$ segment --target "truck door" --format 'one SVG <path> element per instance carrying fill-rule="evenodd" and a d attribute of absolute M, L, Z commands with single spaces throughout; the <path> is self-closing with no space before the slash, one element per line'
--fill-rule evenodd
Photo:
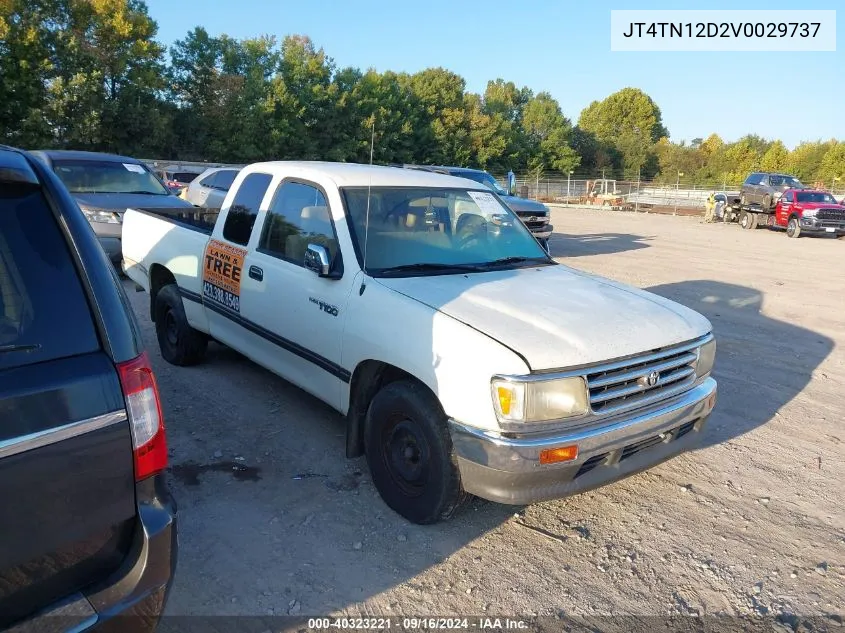
<path fill-rule="evenodd" d="M 794 198 L 795 195 L 793 191 L 787 191 L 777 205 L 776 212 L 776 224 L 783 227 L 787 226 L 789 214 L 795 201 Z"/>
<path fill-rule="evenodd" d="M 222 224 L 218 221 L 203 255 L 202 272 L 202 298 L 209 324 L 209 332 L 214 338 L 251 357 L 260 351 L 261 340 L 251 332 L 247 318 L 242 307 L 242 290 L 246 274 L 245 263 L 249 244 L 259 211 L 269 190 L 272 176 L 266 173 L 254 172 L 247 175 L 238 185 L 229 207 L 221 210 Z"/>
<path fill-rule="evenodd" d="M 266 341 L 260 362 L 335 407 L 339 403 L 342 385 L 349 380 L 349 371 L 340 366 L 344 309 L 352 287 L 353 273 L 344 271 L 332 211 L 325 192 L 316 184 L 299 180 L 285 179 L 278 185 L 263 219 L 262 226 L 255 229 L 256 241 L 247 256 L 245 276 L 242 285 L 242 312 L 255 324 Z M 321 245 L 329 254 L 330 272 L 325 278 L 304 267 L 304 257 L 309 244 Z"/>

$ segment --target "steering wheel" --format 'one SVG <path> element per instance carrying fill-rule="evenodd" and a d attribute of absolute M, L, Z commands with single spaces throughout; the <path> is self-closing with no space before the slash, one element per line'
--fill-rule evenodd
<path fill-rule="evenodd" d="M 464 214 L 459 219 L 456 228 L 456 236 L 458 240 L 459 249 L 464 250 L 479 245 L 481 242 L 486 241 L 486 226 L 487 222 L 480 216 L 475 214 Z"/>

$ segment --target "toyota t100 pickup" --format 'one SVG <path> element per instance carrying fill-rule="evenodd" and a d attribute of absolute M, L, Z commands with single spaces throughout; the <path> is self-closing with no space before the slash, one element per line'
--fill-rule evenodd
<path fill-rule="evenodd" d="M 643 470 L 696 446 L 716 401 L 716 382 L 711 376 L 716 348 L 709 321 L 697 313 L 664 298 L 555 263 L 497 194 L 478 182 L 430 172 L 349 164 L 269 161 L 248 166 L 239 173 L 220 210 L 129 209 L 124 218 L 123 267 L 129 277 L 150 293 L 150 310 L 164 359 L 179 366 L 200 362 L 209 339 L 220 341 L 329 404 L 346 417 L 347 456 L 366 455 L 375 486 L 388 506 L 414 523 L 431 523 L 448 517 L 470 493 L 501 503 L 522 504 L 576 494 Z"/>

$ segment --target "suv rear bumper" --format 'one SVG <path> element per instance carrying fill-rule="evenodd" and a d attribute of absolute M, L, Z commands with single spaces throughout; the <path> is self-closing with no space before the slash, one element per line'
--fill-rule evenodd
<path fill-rule="evenodd" d="M 160 474 L 136 484 L 138 507 L 137 524 L 132 546 L 121 568 L 101 584 L 85 592 L 72 595 L 49 607 L 31 618 L 12 627 L 7 633 L 25 633 L 47 631 L 89 631 L 99 633 L 150 633 L 155 630 L 166 603 L 177 559 L 177 507 L 164 482 L 164 475 Z"/>
<path fill-rule="evenodd" d="M 715 380 L 707 378 L 704 382 L 678 397 L 647 412 L 635 412 L 599 427 L 536 437 L 524 436 L 513 438 L 471 428 L 450 419 L 450 428 L 463 484 L 466 491 L 492 501 L 508 504 L 526 504 L 568 496 L 604 485 L 654 466 L 694 447 L 699 442 L 702 431 L 715 404 L 717 388 Z M 549 465 L 540 465 L 539 457 L 541 450 L 578 444 L 578 456 L 574 461 Z"/>

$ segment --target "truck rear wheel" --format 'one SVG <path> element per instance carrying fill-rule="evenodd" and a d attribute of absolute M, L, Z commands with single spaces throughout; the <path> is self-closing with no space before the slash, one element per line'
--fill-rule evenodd
<path fill-rule="evenodd" d="M 155 301 L 155 327 L 162 357 L 169 363 L 180 366 L 190 366 L 201 362 L 207 349 L 208 339 L 204 334 L 191 327 L 188 323 L 178 288 L 175 284 L 168 284 L 158 291 Z"/>
<path fill-rule="evenodd" d="M 742 229 L 751 229 L 756 228 L 756 214 L 746 211 L 742 211 L 739 219 L 739 223 Z"/>
<path fill-rule="evenodd" d="M 369 407 L 365 423 L 365 450 L 374 485 L 387 505 L 396 512 L 413 523 L 430 524 L 450 517 L 467 497 L 462 487 L 458 468 L 445 415 L 435 397 L 421 384 L 408 380 L 388 383 L 375 395 Z"/>
<path fill-rule="evenodd" d="M 801 233 L 800 223 L 796 217 L 791 217 L 788 222 L 786 232 L 788 237 L 792 238 L 796 238 L 800 237 Z"/>

